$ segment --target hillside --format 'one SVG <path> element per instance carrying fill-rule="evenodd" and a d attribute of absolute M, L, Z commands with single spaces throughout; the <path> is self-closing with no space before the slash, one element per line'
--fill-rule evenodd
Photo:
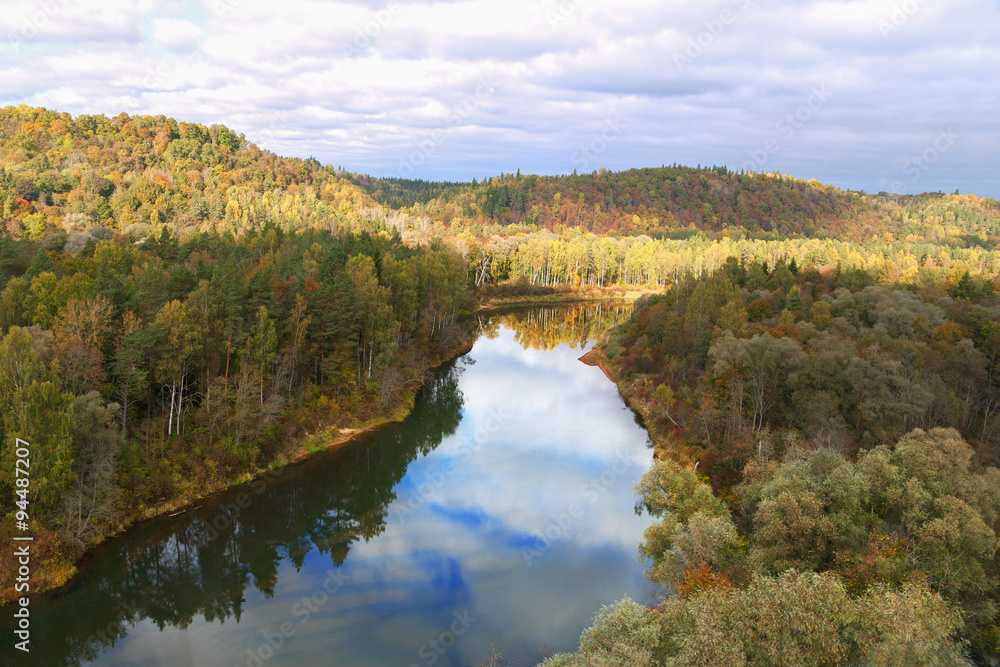
<path fill-rule="evenodd" d="M 385 216 L 381 206 L 452 228 L 492 226 L 541 229 L 577 228 L 588 233 L 684 239 L 699 231 L 723 236 L 830 238 L 861 243 L 877 237 L 886 241 L 929 242 L 959 248 L 993 248 L 1000 231 L 1000 202 L 971 195 L 931 193 L 915 196 L 853 192 L 777 174 L 735 174 L 724 167 L 694 168 L 680 166 L 564 176 L 507 174 L 469 183 L 441 183 L 351 174 L 312 159 L 284 158 L 259 148 L 226 126 L 181 122 L 162 116 L 79 116 L 23 106 L 0 108 L 0 192 L 5 230 L 12 236 L 41 236 L 46 223 L 69 229 L 98 225 L 142 237 L 151 225 L 167 224 L 176 232 L 205 228 L 238 232 L 270 220 L 287 230 L 330 223 L 377 228 Z"/>
<path fill-rule="evenodd" d="M 166 224 L 178 235 L 195 229 L 239 232 L 272 221 L 286 231 L 312 226 L 327 227 L 331 221 L 346 225 L 361 223 L 359 211 L 376 204 L 359 187 L 338 178 L 313 159 L 283 158 L 262 150 L 225 126 L 181 122 L 162 116 L 79 116 L 23 106 L 0 108 L 0 198 L 3 204 L 3 229 L 12 238 L 40 238 L 50 225 L 67 231 L 101 226 L 142 238 L 157 225 Z"/>
<path fill-rule="evenodd" d="M 699 169 L 675 166 L 612 172 L 601 170 L 590 174 L 548 177 L 505 174 L 469 184 L 377 179 L 354 175 L 350 177 L 378 202 L 446 223 L 466 227 L 498 224 L 502 226 L 532 226 L 553 230 L 562 226 L 600 234 L 631 235 L 647 234 L 655 238 L 685 238 L 698 231 L 729 236 L 829 238 L 862 242 L 875 238 L 941 243 L 961 248 L 994 246 L 1000 230 L 1000 202 L 971 195 L 931 193 L 916 196 L 854 192 L 776 174 L 739 174 L 722 167 Z"/>

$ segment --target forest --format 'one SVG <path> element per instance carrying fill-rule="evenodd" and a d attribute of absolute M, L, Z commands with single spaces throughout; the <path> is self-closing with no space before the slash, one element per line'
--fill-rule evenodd
<path fill-rule="evenodd" d="M 1000 468 L 1000 426 L 995 409 L 1000 399 L 1000 305 L 993 286 L 964 276 L 942 295 L 905 283 L 880 285 L 873 275 L 778 262 L 774 267 L 729 258 L 720 269 L 699 278 L 689 275 L 675 288 L 637 302 L 630 320 L 610 332 L 601 354 L 624 396 L 642 415 L 657 444 L 658 460 L 637 486 L 638 504 L 656 519 L 638 550 L 649 566 L 646 575 L 664 590 L 663 602 L 649 610 L 627 600 L 604 610 L 582 637 L 578 654 L 556 656 L 544 665 L 843 664 L 963 664 L 1000 656 Z"/>
<path fill-rule="evenodd" d="M 930 193 L 914 196 L 851 192 L 778 174 L 740 174 L 723 169 L 672 167 L 551 177 L 507 173 L 468 183 L 437 183 L 354 174 L 311 159 L 282 158 L 259 148 L 224 126 L 181 122 L 162 116 L 77 116 L 24 106 L 0 108 L 0 224 L 5 239 L 43 241 L 49 248 L 74 253 L 87 244 L 120 234 L 137 244 L 160 236 L 165 228 L 180 239 L 197 232 L 242 234 L 270 223 L 288 234 L 311 228 L 378 234 L 396 232 L 406 244 L 441 243 L 463 254 L 477 287 L 507 281 L 539 285 L 600 288 L 617 284 L 660 288 L 673 283 L 686 272 L 714 271 L 731 255 L 745 262 L 795 258 L 799 265 L 844 266 L 883 274 L 881 280 L 956 280 L 963 274 L 995 276 L 1000 269 L 1000 254 L 995 249 L 1000 227 L 1000 202 L 971 195 Z M 0 268 L 6 277 L 13 275 L 11 247 L 0 247 Z"/>
<path fill-rule="evenodd" d="M 608 332 L 600 360 L 656 440 L 658 462 L 639 485 L 639 506 L 657 518 L 639 549 L 664 600 L 650 610 L 627 600 L 602 612 L 574 655 L 554 656 L 549 664 L 781 664 L 792 650 L 800 664 L 954 664 L 1000 653 L 998 532 L 1000 528 L 1000 203 L 971 194 L 863 194 L 781 175 L 678 166 L 563 176 L 503 174 L 466 184 L 361 176 L 311 159 L 283 158 L 260 148 L 229 128 L 153 116 L 79 116 L 20 105 L 0 111 L 0 438 L 32 443 L 32 495 L 16 493 L 13 449 L 0 454 L 0 537 L 8 541 L 21 517 L 30 523 L 38 561 L 33 592 L 64 583 L 84 550 L 136 520 L 166 511 L 288 461 L 372 423 L 405 415 L 431 367 L 468 348 L 479 298 L 644 290 L 626 322 Z M 627 316 L 616 307 L 567 327 L 559 341 L 592 335 Z M 0 555 L 0 589 L 11 598 L 14 566 L 10 552 Z M 522 335 L 547 345 L 542 323 Z"/>
<path fill-rule="evenodd" d="M 38 443 L 33 451 L 31 519 L 40 536 L 52 536 L 52 554 L 72 558 L 84 545 L 150 508 L 180 497 L 188 499 L 241 478 L 296 450 L 302 437 L 332 426 L 354 426 L 410 403 L 428 368 L 465 344 L 466 334 L 456 322 L 474 304 L 461 257 L 450 251 L 405 247 L 390 238 L 360 234 L 340 237 L 319 229 L 292 236 L 267 228 L 261 236 L 250 232 L 237 243 L 231 235 L 201 235 L 182 244 L 167 236 L 138 247 L 105 239 L 72 255 L 38 249 L 23 274 L 9 280 L 0 295 L 0 396 L 3 435 Z M 5 533 L 13 531 L 13 449 L 3 449 Z"/>

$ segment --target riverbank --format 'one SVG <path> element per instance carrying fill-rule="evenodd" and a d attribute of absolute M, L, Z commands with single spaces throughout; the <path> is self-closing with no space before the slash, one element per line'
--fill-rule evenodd
<path fill-rule="evenodd" d="M 137 523 L 169 513 L 174 514 L 184 511 L 216 494 L 265 476 L 272 477 L 289 465 L 303 461 L 322 452 L 348 445 L 362 437 L 391 425 L 402 422 L 412 412 L 417 394 L 423 385 L 422 380 L 420 384 L 404 396 L 386 413 L 373 418 L 344 427 L 329 425 L 315 433 L 305 435 L 291 448 L 275 457 L 267 466 L 245 474 L 203 492 L 156 506 L 154 510 L 136 519 L 115 534 L 132 527 Z M 428 365 L 428 373 L 444 364 L 467 354 L 475 344 L 475 338 L 471 336 Z"/>
<path fill-rule="evenodd" d="M 289 616 L 293 625 L 320 641 L 292 648 L 308 660 L 343 654 L 387 665 L 410 663 L 422 641 L 452 621 L 453 591 L 437 585 L 441 562 L 468 575 L 470 598 L 516 607 L 521 593 L 493 575 L 498 571 L 515 572 L 537 595 L 559 595 L 562 580 L 599 582 L 582 588 L 559 647 L 565 650 L 608 596 L 601 576 L 625 583 L 616 594 L 636 597 L 646 589 L 633 551 L 649 519 L 635 514 L 630 487 L 648 467 L 651 456 L 645 432 L 604 380 L 576 360 L 586 349 L 571 352 L 565 344 L 535 348 L 525 331 L 562 332 L 582 321 L 624 320 L 629 311 L 589 304 L 561 308 L 516 309 L 471 319 L 484 325 L 470 355 L 444 364 L 427 378 L 406 422 L 358 437 L 353 444 L 314 456 L 197 503 L 179 514 L 144 523 L 94 549 L 78 565 L 80 572 L 68 587 L 32 599 L 33 658 L 43 664 L 61 664 L 64 654 L 103 663 L 126 663 L 131 656 L 155 654 L 168 663 L 235 664 L 258 647 L 246 633 L 246 619 Z M 471 630 L 460 658 L 474 663 L 490 641 L 524 647 L 514 655 L 521 665 L 551 636 L 542 611 L 491 624 L 491 604 L 468 607 L 468 614 L 484 619 L 477 636 Z M 573 526 L 596 539 L 582 548 L 574 534 L 554 535 L 548 518 L 565 511 L 567 498 L 542 492 L 529 497 L 536 512 L 526 520 L 521 511 L 529 492 L 556 478 L 568 481 L 588 507 Z M 520 541 L 501 543 L 467 515 L 468 497 L 484 490 L 476 504 L 484 514 L 532 535 L 549 534 L 550 545 Z M 356 628 L 369 626 L 371 605 L 391 608 L 391 622 L 402 630 L 378 645 Z M 318 600 L 309 618 L 290 616 L 287 604 L 313 595 L 328 581 L 328 599 Z M 595 474 L 593 452 L 600 451 L 605 475 Z M 360 580 L 368 606 L 354 603 Z M 372 570 L 385 573 L 374 584 L 364 578 Z M 333 431 L 324 446 L 350 436 Z M 414 575 L 413 554 L 426 566 Z M 143 632 L 154 620 L 163 631 Z M 414 582 L 428 594 L 413 595 Z"/>
<path fill-rule="evenodd" d="M 576 289 L 569 288 L 549 293 L 538 294 L 508 295 L 485 295 L 481 301 L 480 306 L 475 312 L 484 312 L 512 306 L 532 306 L 565 305 L 576 303 L 607 301 L 633 302 L 642 296 L 655 293 L 653 290 L 616 287 Z"/>
<path fill-rule="evenodd" d="M 698 460 L 700 453 L 686 446 L 683 439 L 683 433 L 662 416 L 654 401 L 648 399 L 652 394 L 651 388 L 645 383 L 621 377 L 612 361 L 605 355 L 609 336 L 605 335 L 604 339 L 595 345 L 593 349 L 578 359 L 584 364 L 600 368 L 607 378 L 616 385 L 619 394 L 628 407 L 640 417 L 654 445 L 654 456 L 661 460 L 671 460 L 693 464 Z"/>
<path fill-rule="evenodd" d="M 595 347 L 578 359 L 580 361 L 586 365 L 600 368 L 607 378 L 617 385 L 618 383 L 612 375 L 602 356 Z"/>
<path fill-rule="evenodd" d="M 165 515 L 174 515 L 192 508 L 229 489 L 265 476 L 272 478 L 289 465 L 303 461 L 324 451 L 344 446 L 373 432 L 404 420 L 413 409 L 417 395 L 426 378 L 404 392 L 392 407 L 373 417 L 344 426 L 328 425 L 313 433 L 307 433 L 298 438 L 294 444 L 279 453 L 265 465 L 232 477 L 222 477 L 198 484 L 181 488 L 174 497 L 154 505 L 143 506 L 126 515 L 107 531 L 92 539 L 82 548 L 69 551 L 60 545 L 54 533 L 33 528 L 36 535 L 33 548 L 34 566 L 28 583 L 30 594 L 55 591 L 69 583 L 77 573 L 76 564 L 98 545 L 145 521 Z M 478 334 L 470 329 L 454 344 L 429 362 L 427 373 L 448 362 L 467 354 L 474 344 Z M 9 604 L 24 594 L 15 590 L 14 563 L 2 553 L 3 580 L 0 592 L 0 605 Z M 0 541 L 8 542 L 13 524 L 0 533 Z"/>

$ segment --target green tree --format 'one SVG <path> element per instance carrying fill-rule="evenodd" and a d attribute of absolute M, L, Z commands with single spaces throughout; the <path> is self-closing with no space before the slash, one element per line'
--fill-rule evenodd
<path fill-rule="evenodd" d="M 594 619 L 593 625 L 581 634 L 579 650 L 577 654 L 557 654 L 540 664 L 545 667 L 654 667 L 661 663 L 656 659 L 661 639 L 662 630 L 646 608 L 626 598 L 614 605 L 602 607 Z"/>
<path fill-rule="evenodd" d="M 730 411 L 744 415 L 743 400 L 749 404 L 751 416 L 750 429 L 756 433 L 762 429 L 774 410 L 780 403 L 782 395 L 788 391 L 788 375 L 797 369 L 803 358 L 801 344 L 789 338 L 776 339 L 767 334 L 746 339 L 738 339 L 730 332 L 726 332 L 710 347 L 711 376 L 716 379 L 737 376 L 745 380 L 746 390 L 729 392 Z"/>
<path fill-rule="evenodd" d="M 391 305 L 391 293 L 389 289 L 379 284 L 372 258 L 364 255 L 356 255 L 349 259 L 346 266 L 346 271 L 359 305 L 360 317 L 358 372 L 359 382 L 369 382 L 376 370 L 387 362 L 395 346 L 400 325 L 394 316 Z"/>
<path fill-rule="evenodd" d="M 126 311 L 123 317 L 121 326 L 116 336 L 113 368 L 115 376 L 115 396 L 119 401 L 121 417 L 121 433 L 127 433 L 129 409 L 134 399 L 141 395 L 147 374 L 145 363 L 147 342 L 150 337 L 148 331 L 143 328 L 142 324 L 132 311 Z"/>
<path fill-rule="evenodd" d="M 259 381 L 259 391 L 260 405 L 263 406 L 264 400 L 264 386 L 272 375 L 272 367 L 277 347 L 277 337 L 274 323 L 268 315 L 267 308 L 262 305 L 257 311 L 256 320 L 244 344 L 241 354 L 242 359 L 253 369 Z"/>
<path fill-rule="evenodd" d="M 866 511 L 869 507 L 869 483 L 841 454 L 823 450 L 804 452 L 793 450 L 772 480 L 762 488 L 760 503 L 753 520 L 752 541 L 754 556 L 767 572 L 777 573 L 789 568 L 806 569 L 822 569 L 830 565 L 837 550 L 859 549 L 868 533 L 871 517 Z"/>
<path fill-rule="evenodd" d="M 178 434 L 181 428 L 180 418 L 186 396 L 185 391 L 190 389 L 188 382 L 188 375 L 200 351 L 203 337 L 199 321 L 181 301 L 174 300 L 166 304 L 157 314 L 153 325 L 160 343 L 159 354 L 156 363 L 156 375 L 160 383 L 170 387 L 170 400 L 167 435 L 171 435 L 175 432 L 174 425 L 176 419 Z"/>
<path fill-rule="evenodd" d="M 56 507 L 73 480 L 72 463 L 72 396 L 62 392 L 54 372 L 44 366 L 39 349 L 46 342 L 40 331 L 34 338 L 30 330 L 13 327 L 0 343 L 0 433 L 5 443 L 0 458 L 3 474 L 4 505 L 8 507 L 13 498 L 15 454 L 14 440 L 18 438 L 28 442 L 30 454 L 31 503 L 43 512 L 51 511 Z"/>
<path fill-rule="evenodd" d="M 776 577 L 757 577 L 745 588 L 712 588 L 688 597 L 668 597 L 653 613 L 628 600 L 601 611 L 592 627 L 583 632 L 578 653 L 552 656 L 541 667 L 589 667 L 647 665 L 694 666 L 714 665 L 823 667 L 827 665 L 860 664 L 889 667 L 896 665 L 971 665 L 954 636 L 961 625 L 961 615 L 949 607 L 941 597 L 919 584 L 908 584 L 898 591 L 882 588 L 873 589 L 860 598 L 851 598 L 836 575 L 803 573 L 791 570 Z"/>
<path fill-rule="evenodd" d="M 10 279 L 0 295 L 0 334 L 4 333 L 12 326 L 27 326 L 31 321 L 25 304 L 29 294 L 29 282 L 21 276 Z"/>
<path fill-rule="evenodd" d="M 73 458 L 74 482 L 65 499 L 61 521 L 76 540 L 84 542 L 92 535 L 99 532 L 108 523 L 114 521 L 116 514 L 115 506 L 119 490 L 115 482 L 117 476 L 121 438 L 116 424 L 120 407 L 114 403 L 105 403 L 99 392 L 90 392 L 73 399 Z"/>

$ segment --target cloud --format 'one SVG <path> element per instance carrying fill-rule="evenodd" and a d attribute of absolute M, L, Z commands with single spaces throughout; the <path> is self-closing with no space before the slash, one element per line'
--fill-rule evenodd
<path fill-rule="evenodd" d="M 188 20 L 178 19 L 154 19 L 152 37 L 161 44 L 170 48 L 180 48 L 192 46 L 204 32 Z"/>
<path fill-rule="evenodd" d="M 225 123 L 279 153 L 307 156 L 377 175 L 397 175 L 416 145 L 436 129 L 448 131 L 412 173 L 421 178 L 468 179 L 520 167 L 523 172 L 567 173 L 578 167 L 573 158 L 610 119 L 621 118 L 623 133 L 586 165 L 618 169 L 674 163 L 745 165 L 786 116 L 804 104 L 814 86 L 827 86 L 832 96 L 759 167 L 873 192 L 898 182 L 906 192 L 941 189 L 1000 196 L 995 157 L 1000 146 L 996 33 L 1000 30 L 1000 7 L 992 0 L 958 0 L 947 5 L 920 0 L 712 0 L 619 0 L 466 0 L 455 2 L 328 2 L 293 0 L 279 5 L 261 0 L 83 3 L 53 0 L 19 6 L 0 16 L 0 68 L 6 77 L 1 102 L 43 104 L 74 113 L 166 113 L 184 120 Z M 914 179 L 899 167 L 939 131 L 950 127 L 961 136 L 943 159 Z M 278 109 L 289 118 L 281 133 L 271 130 Z M 483 76 L 497 83 L 487 95 L 476 95 Z"/>

